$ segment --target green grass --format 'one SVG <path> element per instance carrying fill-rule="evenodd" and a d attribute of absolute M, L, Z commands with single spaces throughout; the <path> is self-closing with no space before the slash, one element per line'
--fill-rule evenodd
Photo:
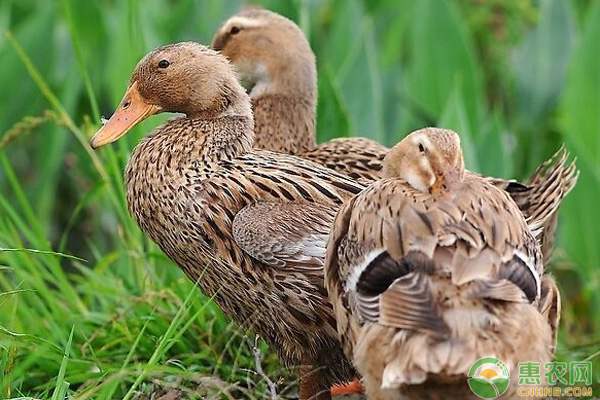
<path fill-rule="evenodd" d="M 226 320 L 208 298 L 203 297 L 171 262 L 141 234 L 125 208 L 122 174 L 133 145 L 161 119 L 146 122 L 125 139 L 96 153 L 86 143 L 98 126 L 101 114 L 108 117 L 121 97 L 136 61 L 151 48 L 169 42 L 193 39 L 208 43 L 219 23 L 238 10 L 241 2 L 180 0 L 79 1 L 3 0 L 0 4 L 0 324 L 0 398 L 144 398 L 172 387 L 182 388 L 197 398 L 264 398 L 268 392 L 267 384 L 257 375 L 250 337 Z M 596 211 L 600 188 L 600 3 L 583 0 L 419 0 L 388 0 L 274 1 L 258 2 L 301 23 L 317 55 L 319 71 L 319 140 L 360 134 L 392 145 L 412 129 L 434 124 L 450 127 L 462 133 L 468 167 L 493 176 L 524 178 L 564 141 L 579 161 L 581 180 L 562 208 L 557 252 L 549 268 L 558 278 L 564 301 L 558 360 L 593 359 L 596 383 L 600 374 L 599 344 L 600 328 L 600 214 Z M 295 395 L 294 375 L 280 366 L 274 353 L 261 344 L 262 366 L 284 397 Z"/>

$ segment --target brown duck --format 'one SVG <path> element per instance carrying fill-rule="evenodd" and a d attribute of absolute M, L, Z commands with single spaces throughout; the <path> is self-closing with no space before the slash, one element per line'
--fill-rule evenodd
<path fill-rule="evenodd" d="M 323 262 L 326 244 L 333 217 L 343 201 L 362 190 L 363 186 L 331 170 L 297 157 L 252 148 L 254 129 L 250 100 L 224 57 L 200 44 L 188 42 L 160 47 L 144 57 L 135 68 L 125 95 L 113 116 L 90 142 L 94 148 L 113 142 L 147 117 L 160 112 L 177 112 L 186 114 L 167 121 L 146 137 L 133 152 L 125 174 L 128 209 L 141 228 L 208 296 L 212 296 L 222 310 L 239 324 L 262 336 L 289 366 L 300 366 L 300 399 L 328 399 L 330 384 L 352 378 L 354 373 L 339 344 L 334 319 L 323 281 Z"/>
<path fill-rule="evenodd" d="M 371 181 L 381 177 L 382 160 L 388 151 L 387 147 L 366 138 L 338 138 L 316 146 L 315 118 L 317 94 L 315 57 L 304 34 L 294 22 L 274 12 L 260 9 L 247 9 L 233 16 L 221 25 L 215 34 L 212 45 L 231 61 L 244 85 L 248 88 L 253 108 L 255 124 L 255 138 L 254 147 L 301 156 L 356 179 Z M 543 205 L 554 205 L 571 190 L 577 179 L 577 172 L 574 166 L 565 164 L 565 152 L 561 150 L 537 170 L 526 184 L 496 178 L 493 183 L 508 191 L 518 204 L 526 218 L 536 218 L 535 212 L 548 208 Z M 557 218 L 556 214 L 546 220 L 541 238 L 544 257 L 548 259 L 552 251 Z"/>
<path fill-rule="evenodd" d="M 336 314 L 340 336 L 345 350 L 363 376 L 369 399 L 443 399 L 447 398 L 478 399 L 467 385 L 467 373 L 472 364 L 480 358 L 491 356 L 502 360 L 512 374 L 516 375 L 518 362 L 548 362 L 554 349 L 560 306 L 559 294 L 551 277 L 545 275 L 541 252 L 534 233 L 544 221 L 526 220 L 513 200 L 491 180 L 465 170 L 458 134 L 448 130 L 428 128 L 410 134 L 388 153 L 383 168 L 386 178 L 374 183 L 343 206 L 336 217 L 328 245 L 325 269 L 326 283 Z M 506 397 L 516 396 L 517 384 L 512 384 Z M 543 214 L 550 215 L 557 210 L 546 210 Z"/>
<path fill-rule="evenodd" d="M 379 177 L 382 160 L 389 149 L 372 140 L 364 138 L 338 138 L 319 145 L 316 144 L 315 118 L 317 99 L 317 77 L 315 56 L 304 34 L 294 22 L 276 13 L 261 9 L 247 9 L 232 17 L 219 28 L 213 39 L 212 47 L 230 59 L 245 86 L 249 89 L 255 120 L 255 147 L 300 156 L 311 160 L 354 178 L 373 180 Z"/>

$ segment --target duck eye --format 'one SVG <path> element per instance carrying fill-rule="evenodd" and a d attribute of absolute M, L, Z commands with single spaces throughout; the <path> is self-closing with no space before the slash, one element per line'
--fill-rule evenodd
<path fill-rule="evenodd" d="M 422 143 L 419 143 L 419 150 L 421 153 L 425 153 L 425 149 Z"/>
<path fill-rule="evenodd" d="M 169 61 L 162 59 L 164 60 L 162 60 L 158 63 L 158 67 L 163 69 L 168 67 L 170 65 Z"/>
<path fill-rule="evenodd" d="M 233 26 L 230 31 L 230 34 L 234 35 L 239 33 L 241 30 L 241 28 L 237 26 Z"/>

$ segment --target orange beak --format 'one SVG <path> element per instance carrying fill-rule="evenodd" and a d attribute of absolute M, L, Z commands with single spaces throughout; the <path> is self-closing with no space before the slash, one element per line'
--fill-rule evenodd
<path fill-rule="evenodd" d="M 146 103 L 140 94 L 137 88 L 137 80 L 129 87 L 117 109 L 108 122 L 95 134 L 90 143 L 91 147 L 95 149 L 118 140 L 139 123 L 152 115 L 159 113 L 161 109 L 159 106 Z"/>

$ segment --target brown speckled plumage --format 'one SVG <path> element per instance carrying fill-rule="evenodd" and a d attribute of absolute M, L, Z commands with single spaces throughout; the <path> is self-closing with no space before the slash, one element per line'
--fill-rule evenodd
<path fill-rule="evenodd" d="M 297 157 L 251 148 L 253 136 L 253 121 L 248 98 L 224 58 L 196 43 L 183 43 L 159 48 L 143 59 L 134 73 L 130 87 L 143 87 L 142 100 L 152 98 L 158 109 L 183 112 L 188 116 L 173 118 L 160 126 L 137 146 L 127 167 L 125 183 L 129 210 L 141 228 L 207 295 L 212 297 L 222 310 L 239 324 L 264 337 L 287 365 L 315 368 L 322 377 L 314 390 L 324 392 L 319 398 L 328 398 L 329 384 L 352 378 L 353 372 L 339 345 L 332 311 L 323 283 L 323 261 L 327 236 L 335 213 L 343 201 L 362 190 L 363 186 L 333 171 Z M 118 122 L 120 109 L 131 109 L 129 90 L 117 112 L 93 140 L 92 145 L 108 143 L 104 139 Z M 155 66 L 161 58 L 171 61 L 170 70 L 160 71 Z M 186 99 L 180 97 L 179 89 L 182 85 L 193 89 L 183 95 Z M 301 397 L 311 395 L 301 387 Z M 176 106 L 165 105 L 164 97 Z M 256 229 L 258 221 L 267 222 Z"/>
<path fill-rule="evenodd" d="M 245 207 L 262 202 L 277 202 L 273 208 L 283 202 L 289 218 L 293 217 L 296 205 L 316 203 L 324 209 L 324 225 L 330 225 L 334 212 L 344 199 L 362 188 L 349 181 L 339 180 L 348 191 L 338 187 L 332 181 L 340 177 L 306 162 L 265 151 L 249 152 L 249 136 L 241 136 L 251 130 L 251 120 L 247 118 L 230 118 L 213 121 L 176 118 L 164 124 L 136 147 L 126 170 L 126 182 L 129 210 L 145 233 L 196 282 L 206 295 L 213 296 L 220 308 L 238 322 L 265 337 L 290 365 L 299 365 L 306 351 L 317 354 L 324 349 L 335 354 L 334 324 L 322 282 L 322 259 L 293 269 L 284 262 L 274 267 L 249 256 L 233 237 L 234 219 Z M 230 144 L 211 155 L 216 137 Z M 271 229 L 281 229 L 284 236 L 289 234 L 279 226 L 271 225 Z M 299 239 L 313 228 L 305 227 Z"/>
<path fill-rule="evenodd" d="M 303 97 L 293 97 L 277 94 L 267 95 L 252 100 L 252 105 L 255 124 L 255 136 L 254 147 L 294 155 L 301 155 L 316 148 L 316 143 L 314 135 L 315 125 L 314 118 L 306 118 L 306 114 L 314 114 L 314 102 Z M 290 138 L 293 140 L 281 140 L 281 138 Z"/>
<path fill-rule="evenodd" d="M 551 277 L 544 276 L 542 257 L 537 241 L 514 201 L 488 179 L 465 171 L 458 140 L 453 132 L 436 129 L 424 129 L 409 136 L 390 152 L 384 163 L 384 170 L 388 177 L 374 183 L 343 206 L 336 216 L 328 244 L 325 270 L 327 287 L 334 305 L 340 336 L 345 350 L 363 376 L 370 399 L 395 399 L 446 398 L 452 393 L 455 398 L 476 398 L 467 385 L 466 374 L 471 365 L 481 357 L 492 356 L 501 359 L 515 375 L 519 362 L 548 362 L 553 353 L 560 304 L 559 294 Z M 441 139 L 457 141 L 439 152 Z"/>
<path fill-rule="evenodd" d="M 349 176 L 370 181 L 379 178 L 382 161 L 389 148 L 367 138 L 340 138 L 316 146 L 315 120 L 317 97 L 316 70 L 315 57 L 305 36 L 295 23 L 284 17 L 268 10 L 251 9 L 243 11 L 232 17 L 219 28 L 213 39 L 213 47 L 230 59 L 243 82 L 248 86 L 254 112 L 256 137 L 254 147 L 301 156 Z M 231 34 L 233 27 L 240 30 L 235 34 Z"/>
<path fill-rule="evenodd" d="M 389 149 L 372 140 L 364 138 L 338 138 L 316 146 L 315 118 L 317 89 L 315 57 L 305 36 L 294 22 L 268 10 L 251 9 L 240 12 L 222 24 L 213 37 L 213 47 L 219 50 L 231 60 L 241 79 L 248 87 L 253 105 L 256 137 L 254 147 L 298 155 L 354 178 L 366 182 L 380 178 L 383 159 Z M 566 152 L 560 151 L 536 171 L 525 185 L 501 179 L 492 180 L 494 184 L 507 191 L 515 200 L 526 218 L 535 217 L 540 210 L 554 209 L 553 204 L 571 190 L 577 179 L 578 172 L 573 165 L 566 165 Z M 557 216 L 556 211 L 553 216 L 545 219 L 541 238 L 544 257 L 548 260 L 552 252 Z M 232 34 L 233 28 L 240 29 L 236 34 Z"/>
<path fill-rule="evenodd" d="M 569 154 L 563 146 L 554 155 L 537 168 L 525 185 L 494 178 L 493 183 L 509 193 L 526 218 L 535 221 L 540 221 L 539 226 L 543 229 L 539 237 L 542 251 L 545 262 L 549 260 L 554 249 L 554 242 L 558 221 L 558 210 L 561 202 L 570 192 L 578 181 L 579 171 L 576 167 L 574 160 L 569 162 Z"/>

